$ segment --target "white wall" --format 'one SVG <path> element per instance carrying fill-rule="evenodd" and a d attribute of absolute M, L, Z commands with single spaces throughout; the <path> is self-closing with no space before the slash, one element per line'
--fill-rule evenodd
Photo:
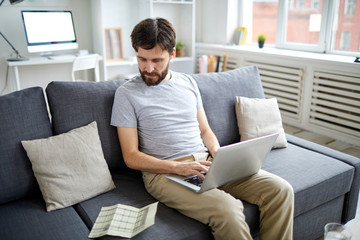
<path fill-rule="evenodd" d="M 10 5 L 9 0 L 5 0 L 0 9 L 0 30 L 21 54 L 29 57 L 40 55 L 34 53 L 28 54 L 25 35 L 21 17 L 21 10 L 72 10 L 76 33 L 79 45 L 79 49 L 86 49 L 92 53 L 92 34 L 91 5 L 89 0 L 78 0 L 74 1 L 68 0 L 27 0 L 15 5 Z M 32 86 L 40 86 L 44 88 L 52 81 L 59 80 L 67 80 L 71 79 L 71 64 L 54 65 L 23 67 L 19 67 L 20 83 L 22 88 L 26 88 Z M 3 38 L 0 36 L 0 91 L 6 86 L 3 95 L 13 90 L 12 84 L 14 80 L 14 73 L 9 69 L 8 84 L 6 84 L 6 78 L 7 64 L 5 59 L 8 58 L 13 51 Z M 77 53 L 78 49 L 74 52 L 62 52 L 65 53 Z"/>
<path fill-rule="evenodd" d="M 202 42 L 220 44 L 226 44 L 232 42 L 234 33 L 236 28 L 240 26 L 239 23 L 240 20 L 238 15 L 239 5 L 239 0 L 196 0 L 197 5 L 196 6 L 196 42 Z"/>

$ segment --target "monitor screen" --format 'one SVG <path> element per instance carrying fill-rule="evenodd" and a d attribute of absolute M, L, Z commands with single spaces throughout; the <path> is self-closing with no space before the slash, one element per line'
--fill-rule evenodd
<path fill-rule="evenodd" d="M 72 15 L 71 11 L 44 11 L 25 10 L 21 11 L 24 28 L 27 41 L 28 49 L 29 53 L 38 52 L 49 52 L 53 51 L 62 50 L 77 49 L 78 47 Z"/>

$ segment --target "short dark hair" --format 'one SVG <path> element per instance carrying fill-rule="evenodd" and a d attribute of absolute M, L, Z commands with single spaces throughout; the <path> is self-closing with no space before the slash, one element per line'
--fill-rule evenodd
<path fill-rule="evenodd" d="M 163 18 L 148 18 L 143 20 L 135 26 L 131 34 L 131 39 L 133 48 L 137 52 L 139 47 L 148 50 L 153 48 L 158 44 L 163 50 L 167 50 L 171 54 L 175 46 L 176 42 L 176 34 L 174 28 L 170 22 Z"/>

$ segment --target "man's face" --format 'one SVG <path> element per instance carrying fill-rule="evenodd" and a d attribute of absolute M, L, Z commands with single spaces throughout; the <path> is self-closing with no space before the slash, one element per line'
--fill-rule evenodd
<path fill-rule="evenodd" d="M 137 60 L 139 69 L 141 76 L 145 83 L 149 86 L 158 85 L 162 80 L 167 81 L 170 77 L 169 71 L 168 73 L 170 59 L 171 60 L 175 55 L 175 49 L 170 55 L 168 51 L 162 49 L 160 46 L 156 45 L 155 47 L 149 50 L 144 49 L 139 46 L 137 53 Z"/>

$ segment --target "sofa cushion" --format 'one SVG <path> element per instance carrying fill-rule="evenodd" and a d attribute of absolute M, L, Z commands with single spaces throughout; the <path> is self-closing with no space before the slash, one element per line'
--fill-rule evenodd
<path fill-rule="evenodd" d="M 72 129 L 83 126 L 93 121 L 97 122 L 101 142 L 104 155 L 110 170 L 121 168 L 125 166 L 121 152 L 120 145 L 118 139 L 116 128 L 110 125 L 110 121 L 115 91 L 126 80 L 117 80 L 118 81 L 95 82 L 53 82 L 48 85 L 46 91 L 52 117 L 52 121 L 54 134 L 59 134 L 67 132 Z"/>
<path fill-rule="evenodd" d="M 0 203 L 4 203 L 21 198 L 38 189 L 37 183 L 31 168 L 31 164 L 22 146 L 20 141 L 25 140 L 48 137 L 52 135 L 51 125 L 49 119 L 44 96 L 43 91 L 40 87 L 35 87 L 11 93 L 6 95 L 0 96 L 0 158 Z"/>
<path fill-rule="evenodd" d="M 264 136 L 269 134 L 278 133 L 279 135 L 274 144 L 273 148 L 279 148 L 286 147 L 287 143 L 285 133 L 283 126 L 280 112 L 276 98 L 267 99 L 249 98 L 237 96 L 236 99 L 236 113 L 239 130 L 239 134 L 241 135 L 241 141 L 249 140 L 254 138 Z"/>
<path fill-rule="evenodd" d="M 236 119 L 235 106 L 235 102 L 236 96 L 240 96 L 256 98 L 264 98 L 264 94 L 258 69 L 254 66 L 249 66 L 225 72 L 210 73 L 202 74 L 193 74 L 192 77 L 196 80 L 202 97 L 204 107 L 210 126 L 217 137 L 221 145 L 225 145 L 238 142 L 240 138 Z"/>
<path fill-rule="evenodd" d="M 148 194 L 144 186 L 140 172 L 127 169 L 126 171 L 119 171 L 113 172 L 113 180 L 118 187 L 113 191 L 103 194 L 75 205 L 77 211 L 90 229 L 91 229 L 100 211 L 101 207 L 106 206 L 111 206 L 119 203 L 139 208 L 158 201 Z M 133 239 L 155 239 L 159 240 L 164 239 L 212 239 L 211 231 L 209 227 L 197 221 L 183 215 L 174 210 L 167 207 L 161 203 L 159 203 L 155 219 L 155 224 L 132 238 Z"/>
<path fill-rule="evenodd" d="M 293 144 L 289 141 L 288 148 L 273 149 L 264 162 L 262 168 L 283 178 L 291 184 L 294 190 L 295 196 L 295 204 L 294 217 L 298 216 L 308 211 L 349 192 L 352 182 L 354 174 L 354 168 L 349 165 L 331 157 L 315 152 Z"/>
<path fill-rule="evenodd" d="M 43 199 L 39 195 L 35 197 L 29 197 L 1 205 L 0 210 L 0 239 L 12 240 L 27 239 L 88 239 L 89 230 L 74 209 L 71 207 L 55 211 L 49 213 L 45 211 Z"/>
<path fill-rule="evenodd" d="M 342 218 L 342 223 L 346 223 L 355 217 L 356 211 L 358 205 L 360 185 L 360 162 L 359 158 L 344 153 L 309 141 L 291 135 L 287 135 L 288 142 L 290 142 L 293 144 L 309 150 L 315 152 L 325 155 L 338 160 L 347 164 L 354 167 L 355 172 L 351 187 L 351 191 L 345 195 L 344 206 Z"/>
<path fill-rule="evenodd" d="M 114 184 L 103 154 L 97 128 L 96 122 L 93 122 L 88 125 L 81 127 L 59 135 L 46 138 L 28 141 L 21 141 L 30 159 L 35 176 L 39 184 L 48 211 L 64 208 L 106 192 L 115 188 Z"/>

